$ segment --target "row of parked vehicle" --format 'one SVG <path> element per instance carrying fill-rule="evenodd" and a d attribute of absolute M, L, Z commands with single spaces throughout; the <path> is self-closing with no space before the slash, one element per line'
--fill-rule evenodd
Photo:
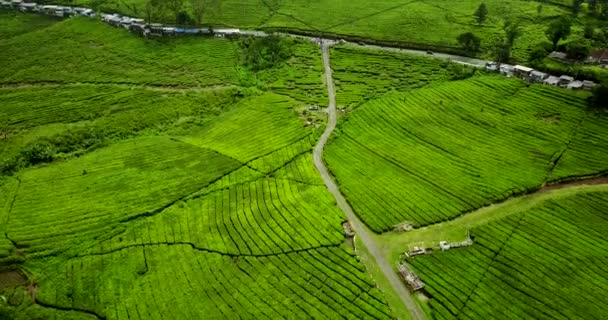
<path fill-rule="evenodd" d="M 218 37 L 226 37 L 239 35 L 241 33 L 239 29 L 213 29 L 209 27 L 197 28 L 183 28 L 165 25 L 157 23 L 146 23 L 144 19 L 134 18 L 117 14 L 97 13 L 88 8 L 53 5 L 40 5 L 35 3 L 25 2 L 22 0 L 0 0 L 0 7 L 7 9 L 12 9 L 24 12 L 35 12 L 59 17 L 82 16 L 95 18 L 98 17 L 103 21 L 113 26 L 123 28 L 146 37 L 151 36 L 166 36 L 189 35 L 214 35 Z"/>

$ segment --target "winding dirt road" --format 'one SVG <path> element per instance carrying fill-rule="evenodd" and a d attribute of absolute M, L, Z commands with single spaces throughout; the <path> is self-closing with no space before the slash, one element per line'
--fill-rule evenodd
<path fill-rule="evenodd" d="M 335 93 L 329 54 L 329 44 L 323 40 L 321 47 L 328 91 L 329 103 L 328 110 L 328 122 L 325 130 L 314 149 L 313 156 L 314 163 L 327 187 L 336 199 L 338 207 L 343 211 L 355 230 L 356 235 L 360 238 L 362 242 L 376 261 L 380 269 L 409 311 L 413 319 L 426 319 L 426 316 L 414 300 L 414 299 L 402 282 L 388 260 L 384 257 L 373 239 L 369 234 L 364 225 L 354 213 L 352 209 L 343 196 L 333 178 L 326 167 L 322 159 L 322 153 L 325 145 L 335 128 L 337 120 Z"/>

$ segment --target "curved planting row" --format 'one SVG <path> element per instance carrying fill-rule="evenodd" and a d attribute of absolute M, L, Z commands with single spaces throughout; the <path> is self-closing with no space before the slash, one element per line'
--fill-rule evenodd
<path fill-rule="evenodd" d="M 331 50 L 331 61 L 337 94 L 336 98 L 338 104 L 346 107 L 356 105 L 373 97 L 395 90 L 404 90 L 421 87 L 437 80 L 447 80 L 451 74 L 447 67 L 447 63 L 428 57 L 401 54 L 375 50 L 364 50 L 346 47 L 336 47 Z"/>
<path fill-rule="evenodd" d="M 152 245 L 131 248 L 105 255 L 96 255 L 72 259 L 60 265 L 53 265 L 59 271 L 41 281 L 39 300 L 44 303 L 61 307 L 92 311 L 109 319 L 194 319 L 211 317 L 222 318 L 267 319 L 290 318 L 365 318 L 386 319 L 391 318 L 387 305 L 355 258 L 341 248 L 337 247 L 263 257 L 234 257 L 213 253 L 201 252 L 184 245 Z"/>
<path fill-rule="evenodd" d="M 564 90 L 533 85 L 528 87 L 520 81 L 493 77 L 481 77 L 398 94 L 389 94 L 366 103 L 354 111 L 341 125 L 341 132 L 327 148 L 326 160 L 356 211 L 373 230 L 382 232 L 405 220 L 418 226 L 452 218 L 460 214 L 503 199 L 511 195 L 533 189 L 552 179 L 551 172 L 563 153 L 568 154 L 568 143 L 580 128 L 585 126 L 590 122 L 581 122 L 585 117 L 585 93 L 576 93 Z M 606 150 L 595 147 L 594 158 L 605 158 Z M 605 137 L 606 131 L 600 128 L 587 128 L 598 131 L 596 135 Z M 601 170 L 600 165 L 594 165 L 593 170 Z M 582 159 L 579 164 L 586 167 Z"/>
<path fill-rule="evenodd" d="M 210 193 L 199 198 L 181 202 L 152 217 L 129 223 L 125 231 L 107 241 L 102 242 L 89 252 L 96 254 L 120 250 L 126 247 L 164 243 L 170 244 L 181 243 L 189 244 L 199 249 L 231 255 L 265 255 L 305 250 L 311 248 L 338 245 L 344 241 L 344 236 L 341 226 L 342 216 L 332 205 L 331 201 L 327 198 L 317 196 L 322 188 L 307 186 L 308 190 L 301 190 L 296 183 L 288 180 L 263 178 L 252 182 L 239 183 Z"/>
<path fill-rule="evenodd" d="M 607 261 L 605 253 L 608 248 L 608 238 L 604 231 L 607 225 L 607 218 L 605 208 L 608 203 L 608 193 L 604 191 L 591 191 L 552 200 L 547 200 L 525 211 L 470 231 L 475 240 L 475 246 L 465 249 L 457 249 L 414 258 L 410 262 L 424 282 L 432 298 L 430 305 L 435 319 L 480 319 L 501 318 L 508 314 L 510 318 L 599 319 L 608 317 L 608 308 L 604 302 L 604 293 L 608 288 L 608 270 L 605 266 Z"/>
<path fill-rule="evenodd" d="M 212 182 L 228 172 L 237 169 L 241 164 L 219 154 L 161 137 L 153 137 L 132 140 L 120 143 L 108 148 L 100 149 L 80 158 L 42 168 L 28 169 L 19 176 L 20 184 L 6 224 L 7 236 L 24 248 L 26 253 L 49 254 L 69 249 L 77 250 L 79 245 L 95 243 L 94 239 L 115 229 L 120 223 L 141 215 L 153 213 Z"/>

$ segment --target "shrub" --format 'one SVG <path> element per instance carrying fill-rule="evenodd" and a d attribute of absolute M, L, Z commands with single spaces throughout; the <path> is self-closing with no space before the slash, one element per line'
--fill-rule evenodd
<path fill-rule="evenodd" d="M 255 71 L 267 69 L 279 64 L 287 59 L 291 55 L 292 49 L 292 42 L 293 41 L 276 36 L 267 36 L 269 37 L 257 38 L 247 38 L 240 42 L 244 62 L 248 67 Z"/>

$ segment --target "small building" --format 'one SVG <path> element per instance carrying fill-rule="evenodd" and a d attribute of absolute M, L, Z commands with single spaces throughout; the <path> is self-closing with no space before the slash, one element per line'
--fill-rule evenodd
<path fill-rule="evenodd" d="M 550 76 L 544 80 L 543 83 L 547 85 L 550 85 L 557 86 L 559 83 L 560 78 L 559 78 L 555 76 Z"/>
<path fill-rule="evenodd" d="M 49 15 L 54 15 L 56 10 L 57 10 L 58 6 L 54 5 L 46 5 L 42 7 L 42 12 L 43 12 Z"/>
<path fill-rule="evenodd" d="M 548 76 L 548 74 L 538 71 L 534 70 L 530 73 L 530 80 L 532 81 L 539 82 L 543 82 Z"/>
<path fill-rule="evenodd" d="M 508 77 L 514 76 L 513 75 L 513 66 L 508 64 L 501 64 L 500 67 L 500 73 Z"/>
<path fill-rule="evenodd" d="M 451 246 L 450 246 L 449 242 L 445 241 L 440 241 L 439 244 L 440 248 L 442 251 L 446 251 L 450 249 Z"/>
<path fill-rule="evenodd" d="M 405 281 L 412 291 L 417 291 L 423 289 L 425 285 L 424 284 L 415 273 L 408 268 L 408 266 L 403 263 L 399 263 L 398 268 L 399 273 L 403 281 Z"/>
<path fill-rule="evenodd" d="M 349 238 L 353 238 L 355 235 L 355 233 L 351 223 L 348 221 L 347 221 L 342 224 L 343 228 L 344 231 L 348 239 Z"/>
<path fill-rule="evenodd" d="M 564 75 L 563 75 L 559 77 L 559 80 L 558 85 L 562 87 L 566 87 L 567 86 L 572 82 L 574 81 L 574 78 L 570 76 Z"/>
<path fill-rule="evenodd" d="M 163 25 L 158 23 L 154 23 L 149 25 L 149 34 L 152 36 L 162 36 L 163 26 Z"/>
<path fill-rule="evenodd" d="M 523 78 L 527 78 L 529 77 L 531 72 L 535 70 L 534 69 L 520 65 L 517 65 L 513 67 L 513 73 L 516 77 Z"/>
<path fill-rule="evenodd" d="M 565 62 L 569 59 L 567 59 L 567 54 L 563 52 L 560 52 L 554 51 L 550 53 L 548 57 L 552 59 Z"/>
<path fill-rule="evenodd" d="M 485 64 L 485 69 L 488 71 L 497 71 L 498 69 L 498 65 L 496 63 L 492 62 L 489 62 Z"/>
<path fill-rule="evenodd" d="M 172 27 L 163 27 L 162 30 L 162 34 L 165 35 L 170 36 L 174 36 L 176 33 L 176 28 Z"/>
<path fill-rule="evenodd" d="M 584 80 L 583 83 L 583 89 L 587 90 L 591 90 L 597 85 L 594 82 L 586 80 Z"/>
<path fill-rule="evenodd" d="M 583 82 L 578 80 L 576 80 L 571 82 L 567 85 L 567 89 L 578 90 L 583 88 Z"/>
<path fill-rule="evenodd" d="M 420 246 L 414 246 L 407 252 L 405 254 L 406 257 L 410 258 L 415 256 L 427 254 L 427 250 L 424 247 Z"/>
<path fill-rule="evenodd" d="M 74 9 L 73 7 L 73 13 L 80 16 L 84 16 L 89 17 L 93 15 L 94 13 L 95 12 L 91 9 L 79 7 L 75 7 Z"/>
<path fill-rule="evenodd" d="M 603 65 L 608 65 L 608 49 L 602 49 L 600 50 L 596 50 L 591 53 L 587 60 L 590 63 L 598 64 Z"/>
<path fill-rule="evenodd" d="M 21 3 L 19 6 L 19 10 L 23 12 L 34 12 L 34 10 L 37 6 L 37 4 L 35 3 Z"/>
<path fill-rule="evenodd" d="M 240 33 L 240 29 L 237 29 L 233 28 L 231 29 L 215 29 L 214 32 L 217 35 L 215 36 L 224 37 L 229 37 L 238 36 Z"/>

